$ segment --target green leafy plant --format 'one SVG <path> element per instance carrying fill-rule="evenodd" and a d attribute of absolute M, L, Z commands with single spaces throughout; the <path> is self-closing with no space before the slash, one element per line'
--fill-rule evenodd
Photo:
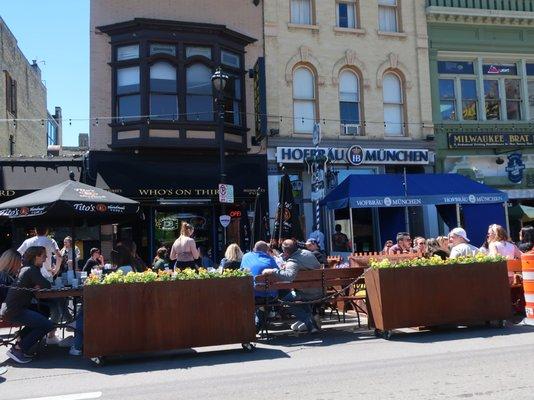
<path fill-rule="evenodd" d="M 126 274 L 120 270 L 113 272 L 102 277 L 97 275 L 90 275 L 85 282 L 85 285 L 127 284 L 132 283 L 140 283 L 163 282 L 182 280 L 209 279 L 216 279 L 240 277 L 245 277 L 250 275 L 249 271 L 244 269 L 234 270 L 223 270 L 223 272 L 209 271 L 200 267 L 198 271 L 192 268 L 186 268 L 182 270 L 177 269 L 174 271 L 159 271 L 157 272 L 150 270 L 138 273 L 134 272 L 129 272 Z"/>
<path fill-rule="evenodd" d="M 418 266 L 423 267 L 437 267 L 445 265 L 460 264 L 486 263 L 491 262 L 499 262 L 506 261 L 506 258 L 502 256 L 490 256 L 482 253 L 479 253 L 474 256 L 466 256 L 453 259 L 442 259 L 438 256 L 434 256 L 427 258 L 420 257 L 411 259 L 397 260 L 392 260 L 385 258 L 381 260 L 374 259 L 370 259 L 369 266 L 376 269 L 387 268 L 405 268 Z"/>

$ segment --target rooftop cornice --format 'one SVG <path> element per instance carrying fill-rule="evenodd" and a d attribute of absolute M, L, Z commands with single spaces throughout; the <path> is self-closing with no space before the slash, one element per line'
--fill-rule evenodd
<path fill-rule="evenodd" d="M 474 24 L 478 25 L 485 24 L 491 24 L 513 26 L 534 26 L 534 12 L 520 11 L 496 10 L 452 7 L 430 6 L 426 8 L 427 22 L 468 24 Z"/>

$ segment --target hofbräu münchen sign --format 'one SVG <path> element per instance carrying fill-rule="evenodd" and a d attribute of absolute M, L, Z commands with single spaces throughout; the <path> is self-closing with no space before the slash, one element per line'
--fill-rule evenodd
<path fill-rule="evenodd" d="M 449 148 L 471 148 L 484 147 L 523 146 L 534 146 L 534 133 L 449 133 L 448 138 Z"/>
<path fill-rule="evenodd" d="M 332 163 L 343 164 L 361 165 L 368 164 L 401 164 L 426 165 L 430 163 L 430 152 L 426 149 L 390 149 L 364 148 L 356 145 L 348 148 L 324 148 L 302 147 L 277 147 L 276 159 L 278 163 L 304 163 L 307 158 L 318 156 L 326 156 Z"/>

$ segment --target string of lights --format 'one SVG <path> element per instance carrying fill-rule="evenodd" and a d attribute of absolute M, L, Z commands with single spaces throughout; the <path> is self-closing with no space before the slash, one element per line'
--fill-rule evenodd
<path fill-rule="evenodd" d="M 153 114 L 120 116 L 109 116 L 87 117 L 83 118 L 77 117 L 62 117 L 62 120 L 70 125 L 74 122 L 83 122 L 87 121 L 97 126 L 102 122 L 117 123 L 124 124 L 131 121 L 145 120 L 148 124 L 152 120 L 162 120 L 175 122 L 182 117 L 186 117 L 190 120 L 201 120 L 201 116 L 215 114 L 215 111 L 207 111 L 203 112 L 178 113 L 166 114 Z M 294 120 L 300 120 L 303 124 L 307 121 L 311 121 L 325 125 L 328 123 L 346 123 L 346 120 L 327 118 L 301 117 L 296 117 L 287 115 L 269 114 L 253 113 L 249 112 L 245 113 L 232 111 L 225 111 L 226 114 L 232 115 L 238 113 L 238 114 L 262 118 L 266 118 L 270 121 L 277 121 L 282 122 L 285 120 L 293 121 Z M 417 125 L 423 127 L 431 125 L 429 123 L 415 122 L 399 122 L 377 121 L 362 120 L 358 123 L 365 127 L 371 124 L 378 125 L 395 125 L 412 126 Z M 12 123 L 15 124 L 21 122 L 36 122 L 44 125 L 47 119 L 39 118 L 0 118 L 0 122 Z"/>

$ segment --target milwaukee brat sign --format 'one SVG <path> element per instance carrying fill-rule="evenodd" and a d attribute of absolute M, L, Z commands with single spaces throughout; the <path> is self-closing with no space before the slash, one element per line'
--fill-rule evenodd
<path fill-rule="evenodd" d="M 526 146 L 534 146 L 534 133 L 449 133 L 448 136 L 449 148 L 458 148 L 467 147 L 471 148 L 480 147 L 492 147 L 517 146 L 521 147 Z"/>

